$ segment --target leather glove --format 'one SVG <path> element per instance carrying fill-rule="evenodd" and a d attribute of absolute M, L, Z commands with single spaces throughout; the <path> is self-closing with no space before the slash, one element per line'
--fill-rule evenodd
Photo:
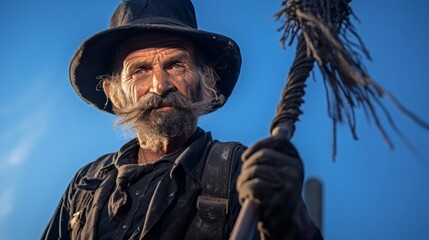
<path fill-rule="evenodd" d="M 303 168 L 303 164 L 294 146 L 284 136 L 272 136 L 257 143 L 242 154 L 243 163 L 240 175 L 237 180 L 237 190 L 241 201 L 248 198 L 258 204 L 261 210 L 260 221 L 258 227 L 262 234 L 272 239 L 280 239 L 285 238 L 290 224 L 298 203 L 301 198 L 304 173 Z"/>

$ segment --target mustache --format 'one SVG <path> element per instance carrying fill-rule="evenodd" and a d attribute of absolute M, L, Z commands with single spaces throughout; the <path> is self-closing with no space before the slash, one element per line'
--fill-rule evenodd
<path fill-rule="evenodd" d="M 156 108 L 169 106 L 180 110 L 199 115 L 209 111 L 212 106 L 212 102 L 210 101 L 195 102 L 191 100 L 177 91 L 170 91 L 165 94 L 161 96 L 154 93 L 150 92 L 142 96 L 138 101 L 124 109 L 120 110 L 120 115 L 127 115 L 129 114 L 134 115 L 138 114 L 140 116 L 146 115 Z"/>
<path fill-rule="evenodd" d="M 139 98 L 138 105 L 139 107 L 142 112 L 149 111 L 156 108 L 169 106 L 172 107 L 186 110 L 191 103 L 190 100 L 181 94 L 177 92 L 168 92 L 168 93 L 162 96 L 153 93 L 149 93 L 145 95 L 140 99 Z"/>
<path fill-rule="evenodd" d="M 154 93 L 149 93 L 143 96 L 137 103 L 137 105 L 142 114 L 149 112 L 155 108 L 166 107 L 168 106 L 187 111 L 192 111 L 193 108 L 192 105 L 193 102 L 183 95 L 178 92 L 171 92 L 171 91 L 161 96 Z"/>

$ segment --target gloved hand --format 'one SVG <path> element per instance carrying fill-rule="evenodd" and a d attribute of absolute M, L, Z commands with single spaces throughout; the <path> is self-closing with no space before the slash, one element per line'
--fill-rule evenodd
<path fill-rule="evenodd" d="M 242 154 L 243 163 L 240 175 L 237 180 L 237 189 L 241 201 L 248 198 L 258 204 L 261 210 L 260 221 L 258 228 L 268 237 L 272 239 L 283 239 L 287 233 L 287 226 L 291 221 L 299 200 L 301 199 L 304 172 L 302 162 L 295 148 L 287 139 L 282 136 L 272 136 L 257 143 Z"/>

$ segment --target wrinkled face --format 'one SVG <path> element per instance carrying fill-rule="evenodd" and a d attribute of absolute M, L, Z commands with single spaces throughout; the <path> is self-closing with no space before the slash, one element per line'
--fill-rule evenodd
<path fill-rule="evenodd" d="M 170 91 L 177 91 L 186 97 L 193 100 L 194 96 L 195 88 L 197 84 L 196 78 L 194 72 L 195 66 L 187 49 L 180 47 L 161 47 L 159 48 L 147 48 L 134 51 L 127 55 L 123 62 L 123 68 L 121 73 L 122 87 L 125 93 L 129 94 L 134 101 L 138 101 L 143 96 L 149 93 L 153 93 L 157 95 L 162 96 Z M 157 110 L 169 110 L 168 105 L 163 108 Z"/>
<path fill-rule="evenodd" d="M 198 117 L 211 109 L 216 92 L 214 88 L 216 77 L 212 69 L 205 67 L 197 66 L 194 59 L 195 53 L 189 40 L 179 37 L 163 34 L 139 36 L 123 44 L 117 51 L 116 61 L 117 75 L 110 81 L 103 82 L 103 86 L 107 95 L 114 105 L 115 114 L 121 117 L 121 124 L 129 124 L 138 131 L 140 141 L 147 142 L 152 141 L 150 148 L 159 149 L 159 141 L 164 146 L 169 139 L 182 136 L 196 128 Z"/>

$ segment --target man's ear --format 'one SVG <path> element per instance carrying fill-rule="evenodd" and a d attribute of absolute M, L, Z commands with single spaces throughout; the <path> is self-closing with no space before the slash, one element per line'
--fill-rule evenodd
<path fill-rule="evenodd" d="M 110 99 L 111 99 L 110 94 L 110 82 L 106 80 L 103 80 L 102 83 L 103 90 L 106 96 Z"/>
<path fill-rule="evenodd" d="M 115 98 L 114 93 L 114 86 L 111 86 L 112 83 L 108 80 L 103 80 L 102 84 L 103 90 L 108 100 L 106 101 L 110 100 L 112 103 L 112 105 L 117 107 L 118 102 L 117 101 Z"/>
<path fill-rule="evenodd" d="M 112 80 L 107 79 L 102 82 L 102 84 L 103 90 L 106 96 L 111 102 L 114 108 L 118 108 L 121 109 L 125 107 L 126 105 L 125 103 L 126 99 L 121 98 L 119 92 L 120 94 L 121 89 L 118 89 L 118 86 L 114 85 L 116 84 L 110 81 Z"/>

